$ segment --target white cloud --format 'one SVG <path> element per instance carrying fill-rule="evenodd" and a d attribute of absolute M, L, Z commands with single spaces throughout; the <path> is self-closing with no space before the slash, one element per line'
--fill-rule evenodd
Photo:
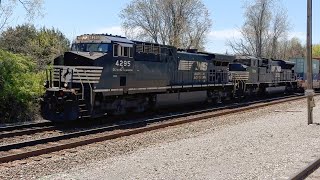
<path fill-rule="evenodd" d="M 290 39 L 294 37 L 296 37 L 302 41 L 305 41 L 306 39 L 306 33 L 304 32 L 289 32 L 288 37 Z"/>
<path fill-rule="evenodd" d="M 120 26 L 110 26 L 112 27 L 107 27 L 101 28 L 97 30 L 96 31 L 95 33 L 103 34 L 101 33 L 106 34 L 104 33 L 115 35 L 125 36 L 125 33 Z"/>
<path fill-rule="evenodd" d="M 126 37 L 125 32 L 120 26 L 110 26 L 112 27 L 107 27 L 101 28 L 95 31 L 94 33 L 103 34 L 108 33 L 106 34 L 119 35 L 125 37 Z M 128 34 L 129 32 L 130 37 L 128 38 L 137 37 L 138 35 L 138 33 L 142 31 L 141 28 L 137 27 L 132 30 L 127 32 Z"/>
<path fill-rule="evenodd" d="M 221 30 L 211 31 L 208 36 L 208 40 L 206 46 L 206 50 L 216 52 L 222 53 L 227 51 L 232 52 L 230 48 L 226 45 L 228 40 L 238 40 L 242 37 L 241 32 L 237 29 L 225 29 Z M 294 37 L 296 37 L 302 41 L 300 42 L 304 42 L 306 39 L 306 34 L 303 32 L 289 32 L 288 35 L 288 39 L 290 39 Z"/>
<path fill-rule="evenodd" d="M 211 31 L 208 36 L 209 39 L 212 40 L 223 40 L 240 39 L 242 37 L 241 32 L 237 29 L 225 29 L 223 30 Z M 294 37 L 296 37 L 300 39 L 301 40 L 305 40 L 306 38 L 306 34 L 303 32 L 289 32 L 288 34 L 288 38 L 290 39 Z"/>
<path fill-rule="evenodd" d="M 241 34 L 239 30 L 237 29 L 225 29 L 221 30 L 218 30 L 212 31 L 208 34 L 207 39 L 208 40 L 205 46 L 205 49 L 210 52 L 221 53 L 225 53 L 227 50 L 230 54 L 232 51 L 226 44 L 228 40 L 236 40 L 241 38 Z"/>
<path fill-rule="evenodd" d="M 223 30 L 211 31 L 208 36 L 209 39 L 212 40 L 221 40 L 234 39 L 232 38 L 239 39 L 241 36 L 241 34 L 239 30 L 235 29 L 225 29 Z"/>

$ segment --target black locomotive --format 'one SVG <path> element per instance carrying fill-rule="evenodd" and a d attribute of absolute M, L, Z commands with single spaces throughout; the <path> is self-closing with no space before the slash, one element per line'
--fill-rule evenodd
<path fill-rule="evenodd" d="M 73 120 L 84 117 L 98 117 L 107 114 L 123 114 L 129 111 L 141 112 L 150 108 L 194 102 L 214 102 L 241 96 L 265 93 L 292 91 L 296 88 L 297 84 L 293 70 L 294 64 L 283 60 L 274 60 L 243 56 L 238 57 L 234 56 L 203 52 L 197 52 L 197 50 L 182 50 L 174 47 L 145 42 L 133 41 L 123 37 L 104 34 L 85 34 L 77 37 L 70 51 L 54 60 L 54 65 L 47 71 L 46 92 L 41 103 L 41 109 L 43 118 L 54 121 L 64 121 Z"/>

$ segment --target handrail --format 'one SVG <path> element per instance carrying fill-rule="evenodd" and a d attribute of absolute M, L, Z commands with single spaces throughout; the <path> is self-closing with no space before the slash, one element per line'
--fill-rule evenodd
<path fill-rule="evenodd" d="M 51 89 L 53 86 L 52 81 L 53 83 L 52 78 L 52 68 L 49 72 L 50 79 L 49 82 L 50 85 L 49 85 Z"/>
<path fill-rule="evenodd" d="M 82 89 L 82 93 L 81 91 L 82 95 L 82 99 L 84 99 L 84 87 L 81 76 L 78 74 L 77 74 L 80 80 L 81 85 Z M 73 77 L 73 74 L 72 75 Z"/>
<path fill-rule="evenodd" d="M 61 75 L 62 69 L 59 69 L 59 90 L 61 87 L 61 77 L 62 73 Z"/>
<path fill-rule="evenodd" d="M 93 107 L 93 92 L 92 94 L 93 91 L 91 83 L 89 82 L 88 85 L 89 83 L 90 91 L 90 97 L 91 111 Z M 89 80 L 89 78 L 86 72 L 86 70 L 84 70 L 84 73 L 88 79 Z"/>
<path fill-rule="evenodd" d="M 92 66 L 84 66 L 86 67 L 82 66 L 68 66 L 58 65 L 54 65 L 54 67 L 59 68 L 71 67 L 77 69 L 84 69 L 95 70 L 99 69 L 97 70 L 102 70 L 103 68 L 104 67 Z"/>
<path fill-rule="evenodd" d="M 93 100 L 93 84 L 97 83 L 97 78 L 101 76 L 101 73 L 103 69 L 103 67 L 90 67 L 76 66 L 72 66 L 71 85 L 72 88 L 72 83 L 80 83 L 81 85 L 82 92 L 81 93 L 81 98 L 84 99 L 85 97 L 85 83 L 87 83 L 89 84 L 90 92 L 90 102 L 92 107 L 94 103 Z M 59 81 L 59 86 L 61 89 L 62 83 L 62 70 L 69 66 L 54 66 L 52 72 L 53 70 L 53 77 L 54 81 Z M 50 72 L 50 76 L 52 79 L 51 70 Z M 94 76 L 93 77 L 91 73 L 93 73 Z"/>

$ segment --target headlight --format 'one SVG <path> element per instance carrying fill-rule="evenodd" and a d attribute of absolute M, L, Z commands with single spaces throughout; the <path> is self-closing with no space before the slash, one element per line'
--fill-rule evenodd
<path fill-rule="evenodd" d="M 68 87 L 68 83 L 64 83 L 64 87 L 67 88 Z"/>
<path fill-rule="evenodd" d="M 49 88 L 49 82 L 47 81 L 46 80 L 43 84 L 43 85 L 45 88 Z"/>

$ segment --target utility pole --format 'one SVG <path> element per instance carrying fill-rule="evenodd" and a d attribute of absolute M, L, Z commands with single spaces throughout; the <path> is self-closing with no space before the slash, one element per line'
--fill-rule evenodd
<path fill-rule="evenodd" d="M 313 96 L 314 96 L 313 85 L 313 81 L 312 62 L 312 0 L 307 0 L 307 90 L 305 91 L 305 95 L 307 96 L 308 116 L 308 125 L 313 123 L 313 107 L 315 106 Z"/>

